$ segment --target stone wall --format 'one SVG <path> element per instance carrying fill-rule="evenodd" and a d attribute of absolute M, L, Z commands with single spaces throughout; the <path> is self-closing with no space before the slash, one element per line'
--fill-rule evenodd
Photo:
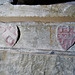
<path fill-rule="evenodd" d="M 26 54 L 22 54 L 20 53 L 16 54 L 9 52 L 5 53 L 7 52 L 0 52 L 1 53 L 0 56 L 0 60 L 1 58 L 0 63 L 0 75 L 75 75 L 75 57 L 71 57 L 57 56 L 43 55 Z"/>
<path fill-rule="evenodd" d="M 43 22 L 7 22 L 0 22 L 0 75 L 75 75 L 75 45 L 73 45 L 75 41 L 75 22 L 59 22 L 55 23 L 49 22 L 51 23 Z M 66 4 L 48 5 L 38 5 L 34 6 L 24 5 L 13 5 L 9 3 L 6 0 L 6 4 L 4 1 L 3 3 L 5 4 L 1 5 L 0 6 L 0 17 L 20 17 L 24 17 L 28 16 L 33 17 L 62 17 L 67 16 L 71 17 L 75 17 L 75 6 L 72 2 L 72 4 Z M 20 32 L 19 34 L 18 32 L 19 38 L 16 43 L 12 46 L 11 44 L 10 46 L 11 39 L 10 42 L 6 41 L 6 38 L 10 32 L 10 27 L 18 27 Z M 58 33 L 61 31 L 62 33 L 66 34 L 65 33 L 69 34 L 71 33 L 72 35 L 67 36 L 66 40 L 71 40 L 71 44 L 69 44 L 70 42 L 68 41 L 66 43 L 62 44 L 61 40 L 60 39 L 64 40 L 62 34 Z M 67 44 L 68 45 L 63 45 L 65 44 Z M 61 37 L 61 38 L 59 37 L 60 35 Z M 60 31 L 59 30 L 60 28 Z M 62 31 L 63 30 L 65 31 Z M 6 33 L 7 32 L 9 33 Z"/>

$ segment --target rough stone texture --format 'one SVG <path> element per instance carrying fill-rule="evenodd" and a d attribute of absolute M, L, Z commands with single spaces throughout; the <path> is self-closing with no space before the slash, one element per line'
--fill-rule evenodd
<path fill-rule="evenodd" d="M 7 52 L 3 52 L 0 54 L 4 54 L 4 56 L 2 55 L 0 58 L 1 58 L 0 61 L 0 75 L 75 75 L 75 57 L 71 57 L 57 56 L 42 55 L 23 54 L 15 54 L 10 52 L 6 53 Z"/>
<path fill-rule="evenodd" d="M 48 23 L 44 24 L 46 23 L 36 22 L 23 22 L 17 23 L 19 22 L 15 23 L 0 23 L 0 26 L 8 26 L 6 25 L 10 26 L 14 26 L 12 27 L 17 26 L 18 26 L 20 31 L 20 38 L 15 45 L 14 48 L 24 48 L 35 49 L 39 49 L 54 50 L 66 50 L 62 47 L 63 46 L 59 44 L 61 44 L 58 39 L 57 34 L 58 36 L 58 27 L 63 26 L 67 27 L 70 26 L 75 30 L 75 26 L 74 28 L 75 24 L 74 23 L 70 24 L 72 23 L 67 24 L 69 23 L 61 23 L 60 25 L 56 24 L 52 24 L 51 26 L 51 23 Z M 3 40 L 4 36 L 2 39 L 2 35 L 0 35 L 1 40 L 0 43 L 0 47 L 9 47 L 11 46 L 7 43 L 6 42 L 4 38 Z M 72 46 L 71 51 L 75 49 L 73 47 L 75 46 Z M 72 45 L 71 43 L 70 47 Z M 70 37 L 72 37 L 71 35 Z"/>
<path fill-rule="evenodd" d="M 34 54 L 24 54 L 23 52 L 19 53 L 16 53 L 10 49 L 9 51 L 0 51 L 0 75 L 75 75 L 75 56 L 71 57 L 59 56 L 54 56 L 46 55 L 38 54 L 40 55 Z M 0 25 L 6 25 L 11 26 L 11 25 L 15 26 L 16 25 L 20 28 L 21 34 L 21 36 L 18 42 L 16 43 L 18 44 L 15 44 L 14 48 L 24 48 L 26 47 L 34 49 L 39 48 L 43 49 L 42 48 L 46 49 L 44 48 L 50 49 L 50 48 L 55 50 L 55 49 L 59 50 L 60 49 L 61 51 L 61 47 L 55 46 L 55 44 L 56 44 L 60 45 L 55 41 L 51 47 L 51 45 L 52 41 L 51 43 L 47 40 L 49 40 L 53 41 L 50 38 L 50 34 L 51 32 L 49 27 L 52 26 L 53 28 L 57 28 L 55 27 L 62 25 L 75 26 L 75 23 L 68 23 L 70 22 L 62 23 L 48 23 L 32 22 L 27 22 L 23 23 L 20 22 L 16 23 L 0 23 Z M 69 4 L 64 4 L 41 6 L 40 5 L 36 6 L 25 6 L 27 5 L 19 6 L 20 5 L 15 6 L 10 4 L 3 4 L 5 5 L 0 5 L 0 16 L 45 16 L 43 17 L 52 16 L 68 16 L 75 17 L 75 7 L 73 3 L 73 5 Z M 3 47 L 7 47 L 5 48 L 9 47 L 5 42 L 4 40 L 3 42 L 1 35 L 0 36 L 0 50 L 6 50 L 1 48 Z M 71 46 L 71 51 L 74 50 L 75 52 L 75 44 L 72 48 Z M 53 36 L 55 39 L 56 35 L 56 31 L 55 34 Z M 40 40 L 36 41 L 38 38 L 35 37 L 39 37 L 39 39 Z M 37 42 L 41 42 L 40 43 L 36 45 Z M 31 37 L 28 35 L 32 35 Z M 54 40 L 53 37 L 52 39 Z"/>
<path fill-rule="evenodd" d="M 44 55 L 40 54 L 39 55 L 35 54 L 24 54 L 23 52 L 19 53 L 16 53 L 10 49 L 9 51 L 3 51 L 1 52 L 0 50 L 0 75 L 75 75 L 75 57 L 71 57 L 57 56 Z M 39 26 L 37 22 L 33 22 L 31 23 L 27 22 L 23 23 L 24 22 L 20 23 L 0 23 L 0 25 L 10 25 L 8 26 L 12 25 L 10 26 L 15 25 L 13 26 L 18 25 L 21 31 L 21 35 L 20 39 L 16 44 L 14 47 L 15 48 L 27 48 L 25 47 L 35 49 L 37 48 L 36 45 L 36 40 L 37 39 L 33 38 L 39 36 L 39 39 L 41 39 L 41 40 L 38 40 L 38 42 L 43 42 L 42 39 L 41 38 L 43 38 L 44 37 L 44 40 L 46 35 L 47 36 L 46 38 L 46 41 L 45 39 L 44 42 L 47 41 L 44 45 L 44 43 L 40 43 L 38 44 L 38 48 L 41 48 L 41 49 L 44 48 L 44 49 L 47 48 L 47 49 L 49 48 L 50 50 L 50 45 L 46 47 L 47 42 L 48 44 L 48 39 L 50 40 L 50 27 L 48 30 L 47 26 L 48 27 L 50 26 L 54 28 L 54 26 L 57 27 L 59 23 L 58 22 L 56 26 L 54 23 L 51 23 L 51 26 L 50 23 L 46 23 L 46 25 L 43 24 L 45 23 L 39 23 Z M 73 23 L 61 23 L 60 25 L 66 24 L 72 26 L 70 25 L 74 26 L 75 24 Z M 2 48 L 4 45 L 7 49 L 7 43 L 6 45 L 4 41 L 4 44 L 2 40 L 2 43 L 0 44 Z M 58 47 L 59 46 L 53 46 L 52 49 L 56 50 L 57 47 L 59 48 L 57 50 L 61 49 L 60 50 L 62 49 Z M 73 49 L 75 52 L 75 45 L 71 48 L 71 52 Z M 30 42 L 25 42 L 25 41 L 29 41 Z M 48 34 L 49 34 L 48 37 L 47 35 Z M 41 35 L 37 35 L 38 34 L 39 34 Z M 44 36 L 43 33 L 44 35 L 45 33 L 45 36 Z M 41 36 L 42 35 L 43 35 L 43 37 Z M 55 41 L 54 44 L 56 43 Z M 1 45 L 3 44 L 3 46 Z"/>
<path fill-rule="evenodd" d="M 36 16 L 43 17 L 47 17 L 51 16 L 52 17 L 57 16 L 55 17 L 60 16 L 71 16 L 75 17 L 75 6 L 72 4 L 63 4 L 49 5 L 35 5 L 37 6 L 33 5 L 32 6 L 26 5 L 14 5 L 7 3 L 8 4 L 0 5 L 0 16 Z M 29 10 L 28 11 L 28 9 L 29 9 Z"/>
<path fill-rule="evenodd" d="M 12 0 L 0 0 L 0 4 L 3 4 L 8 2 L 12 2 Z"/>

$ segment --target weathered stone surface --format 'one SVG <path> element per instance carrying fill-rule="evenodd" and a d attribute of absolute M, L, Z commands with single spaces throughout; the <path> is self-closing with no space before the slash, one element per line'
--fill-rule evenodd
<path fill-rule="evenodd" d="M 0 4 L 3 4 L 8 2 L 12 2 L 12 0 L 0 0 Z"/>
<path fill-rule="evenodd" d="M 43 55 L 39 55 L 25 54 L 16 54 L 8 52 L 6 53 L 7 52 L 3 52 L 4 56 L 4 59 L 3 57 L 1 61 L 0 59 L 0 75 L 3 75 L 1 74 L 6 75 L 75 75 L 75 58 L 74 57 L 70 57 L 56 56 Z"/>
<path fill-rule="evenodd" d="M 16 42 L 18 37 L 18 30 L 17 26 L 12 27 L 14 26 L 0 26 L 0 34 L 5 41 L 9 46 L 13 46 Z"/>
<path fill-rule="evenodd" d="M 33 5 L 32 6 L 26 5 L 15 5 L 7 4 L 3 4 L 5 5 L 1 5 L 0 8 L 0 16 L 5 16 L 3 17 L 8 16 L 33 16 L 46 17 L 50 17 L 48 16 L 52 17 L 63 16 L 71 16 L 75 17 L 75 6 L 73 5 L 67 4 L 63 4 L 49 5 L 35 5 L 37 6 Z M 73 11 L 72 12 L 72 10 L 73 10 Z"/>
<path fill-rule="evenodd" d="M 57 35 L 60 45 L 61 43 L 62 48 L 66 49 L 65 50 L 70 48 L 74 43 L 75 41 L 75 37 L 74 39 L 75 35 L 75 27 L 73 26 L 59 26 L 57 30 Z"/>
<path fill-rule="evenodd" d="M 0 75 L 75 75 L 75 58 L 74 56 L 72 57 L 57 56 L 44 55 L 38 54 L 40 55 L 30 54 L 24 54 L 24 52 L 18 53 L 9 49 L 9 52 L 8 49 L 9 45 L 7 45 L 0 35 L 0 50 L 5 50 L 6 48 L 6 51 L 0 51 Z M 28 50 L 24 48 L 31 48 L 33 50 L 40 48 L 46 49 L 57 50 L 63 50 L 59 42 L 57 42 L 57 31 L 58 27 L 63 25 L 68 26 L 75 26 L 75 23 L 65 22 L 67 23 L 50 23 L 34 22 L 20 22 L 16 23 L 0 23 L 0 25 L 9 26 L 16 26 L 16 24 L 19 28 L 21 33 L 19 41 L 17 42 L 13 48 L 20 48 L 21 52 L 22 51 L 21 48 L 23 48 L 27 51 Z M 22 6 L 18 5 L 15 6 L 10 4 L 3 4 L 5 5 L 0 5 L 0 16 L 18 16 L 33 16 L 46 17 L 53 16 L 51 17 L 58 16 L 68 16 L 75 17 L 75 7 L 73 3 L 73 5 L 69 4 L 65 4 L 51 5 L 40 6 L 40 5 L 35 6 L 31 6 L 23 5 Z M 75 51 L 75 45 L 68 50 L 71 51 Z"/>
<path fill-rule="evenodd" d="M 14 26 L 12 27 L 18 26 L 20 33 L 17 35 L 19 35 L 19 39 L 15 45 L 14 48 L 25 48 L 34 49 L 38 49 L 53 50 L 61 50 L 59 51 L 63 50 L 67 50 L 70 46 L 74 47 L 72 45 L 74 44 L 75 40 L 74 41 L 75 37 L 74 39 L 75 35 L 74 36 L 75 32 L 75 26 L 74 26 L 75 24 L 72 24 L 72 27 L 70 22 L 70 24 L 66 23 L 66 25 L 64 22 L 62 26 L 62 22 L 60 25 L 54 25 L 56 24 L 51 25 L 51 23 L 48 23 L 44 24 L 46 23 L 36 22 L 22 22 L 18 23 L 18 22 L 16 23 L 0 23 L 1 26 L 4 26 L 2 25 L 7 26 Z M 3 41 L 0 41 L 1 45 L 0 43 L 0 47 L 9 47 L 9 43 L 8 45 L 6 41 L 4 40 L 6 39 L 3 39 L 2 35 L 0 35 L 0 39 Z M 67 34 L 65 33 L 66 31 L 64 28 L 64 27 L 69 29 Z M 65 38 L 64 35 L 68 35 L 66 37 L 68 38 Z M 72 33 L 72 29 L 69 28 L 74 28 L 73 31 Z M 61 40 L 63 40 L 63 44 L 62 45 Z M 59 31 L 60 26 L 61 28 Z M 69 34 L 70 29 L 71 31 Z M 70 49 L 73 50 L 73 48 Z M 62 32 L 57 32 L 60 31 Z M 8 34 L 7 32 L 6 34 Z M 62 38 L 64 37 L 64 39 Z"/>

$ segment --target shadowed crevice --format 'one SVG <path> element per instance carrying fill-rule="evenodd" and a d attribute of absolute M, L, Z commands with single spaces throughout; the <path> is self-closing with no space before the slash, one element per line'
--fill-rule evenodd
<path fill-rule="evenodd" d="M 75 42 L 66 50 L 67 52 L 71 47 L 75 45 Z"/>
<path fill-rule="evenodd" d="M 73 0 L 12 0 L 14 1 L 10 4 L 19 5 L 46 5 L 55 4 L 68 2 L 75 1 Z"/>
<path fill-rule="evenodd" d="M 18 32 L 18 36 L 15 44 L 14 45 L 19 41 L 21 33 L 20 34 L 20 30 L 18 26 L 17 27 L 18 31 L 16 32 Z"/>

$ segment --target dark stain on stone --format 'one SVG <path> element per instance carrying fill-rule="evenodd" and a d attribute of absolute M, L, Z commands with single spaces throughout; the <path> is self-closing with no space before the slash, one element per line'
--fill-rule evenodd
<path fill-rule="evenodd" d="M 49 54 L 54 54 L 54 51 L 53 51 Z"/>

